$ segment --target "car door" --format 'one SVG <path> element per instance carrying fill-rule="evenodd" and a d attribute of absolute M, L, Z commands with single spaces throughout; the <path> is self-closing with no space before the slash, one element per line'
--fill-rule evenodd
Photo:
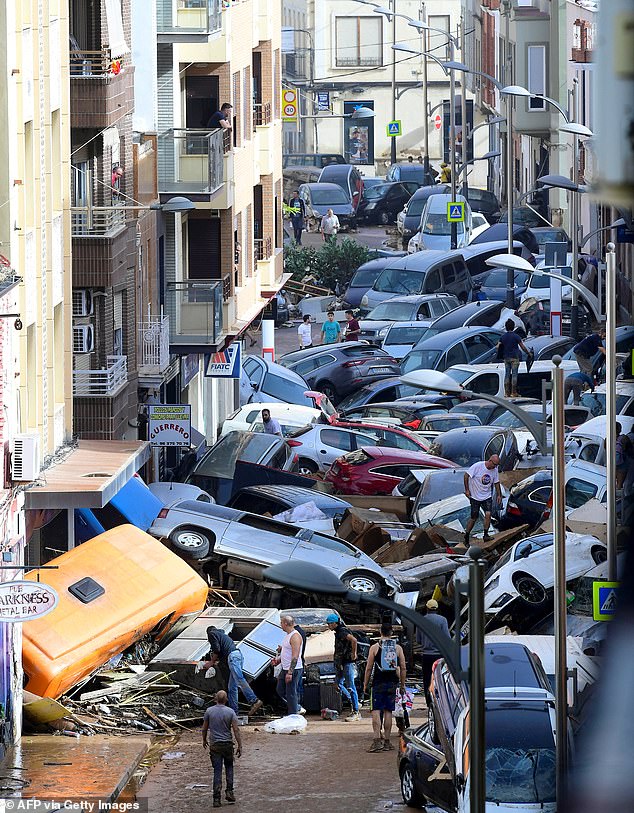
<path fill-rule="evenodd" d="M 466 338 L 464 342 L 466 354 L 470 363 L 485 363 L 492 360 L 496 352 L 496 343 L 492 342 L 488 334 L 476 334 Z"/>
<path fill-rule="evenodd" d="M 341 427 L 326 427 L 318 429 L 318 441 L 316 445 L 316 462 L 322 470 L 328 468 L 337 458 L 346 453 L 352 451 L 363 445 L 373 445 L 371 437 L 365 436 L 357 443 L 357 433 L 349 429 Z"/>
<path fill-rule="evenodd" d="M 467 362 L 467 358 L 463 342 L 458 342 L 451 347 L 450 347 L 437 363 L 435 369 L 441 372 L 456 364 L 462 364 Z"/>
<path fill-rule="evenodd" d="M 264 377 L 265 369 L 264 364 L 258 359 L 250 355 L 244 362 L 242 366 L 240 382 L 240 400 L 243 405 L 257 399 L 253 397 L 256 395 L 260 387 Z"/>
<path fill-rule="evenodd" d="M 214 545 L 214 553 L 264 565 L 273 564 L 290 558 L 297 542 L 295 535 L 297 531 L 295 527 L 264 517 L 251 514 L 244 514 L 239 520 L 229 522 L 221 540 Z"/>
<path fill-rule="evenodd" d="M 447 758 L 439 746 L 434 744 L 427 723 L 415 733 L 415 747 L 411 748 L 411 757 L 414 763 L 413 769 L 418 786 L 428 801 L 447 811 L 455 811 L 456 798 L 453 779 L 447 763 Z"/>

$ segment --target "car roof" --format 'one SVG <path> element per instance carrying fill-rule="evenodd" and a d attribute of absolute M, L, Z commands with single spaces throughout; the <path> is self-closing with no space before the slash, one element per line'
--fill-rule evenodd
<path fill-rule="evenodd" d="M 508 246 L 507 240 L 491 240 L 491 241 L 480 243 L 473 242 L 459 250 L 464 255 L 465 259 L 469 259 L 490 250 L 499 249 L 505 253 Z M 514 248 L 525 248 L 524 244 L 518 240 L 514 240 L 513 244 Z M 492 271 L 498 269 L 491 268 L 487 271 Z"/>
<path fill-rule="evenodd" d="M 441 325 L 443 322 L 448 323 L 462 319 L 463 321 L 480 311 L 494 310 L 500 307 L 500 302 L 496 300 L 478 300 L 457 307 L 445 314 L 438 317 L 432 322 L 431 326 Z"/>
<path fill-rule="evenodd" d="M 404 270 L 424 271 L 431 266 L 439 262 L 455 260 L 465 260 L 461 249 L 451 250 L 442 250 L 428 249 L 430 250 L 420 251 L 401 257 L 395 259 L 385 268 Z"/>
<path fill-rule="evenodd" d="M 351 342 L 353 341 L 332 345 L 319 345 L 299 350 L 294 350 L 284 354 L 280 359 L 287 359 L 291 357 L 290 363 L 295 363 L 307 358 L 327 353 L 343 353 L 347 350 L 358 349 L 367 350 L 368 353 L 376 354 L 376 351 L 382 349 L 364 342 Z M 289 368 L 282 364 L 283 369 L 288 370 Z"/>
<path fill-rule="evenodd" d="M 427 212 L 445 212 L 447 203 L 452 202 L 458 202 L 467 203 L 466 199 L 461 195 L 456 195 L 455 198 L 449 193 L 442 192 L 442 193 L 431 196 L 427 204 Z"/>
<path fill-rule="evenodd" d="M 353 278 L 358 271 L 375 270 L 379 272 L 389 265 L 396 258 L 392 257 L 378 257 L 364 263 L 357 268 L 353 274 Z"/>
<path fill-rule="evenodd" d="M 550 345 L 574 341 L 570 337 L 561 335 L 562 336 L 541 335 L 537 336 L 530 336 L 522 340 L 525 345 L 529 345 L 533 348 L 537 348 L 541 349 Z"/>
<path fill-rule="evenodd" d="M 337 190 L 341 191 L 342 187 L 338 184 L 326 182 L 313 182 L 304 184 L 300 185 L 307 188 L 311 191 L 315 188 L 319 188 L 328 191 L 332 191 Z"/>
<path fill-rule="evenodd" d="M 392 297 L 388 300 L 386 300 L 376 305 L 382 305 L 387 303 L 402 302 L 414 304 L 432 300 L 445 299 L 449 297 L 456 298 L 453 294 L 449 294 L 444 292 L 438 292 L 436 293 L 403 295 Z"/>
<path fill-rule="evenodd" d="M 449 345 L 470 335 L 485 332 L 497 333 L 501 336 L 503 332 L 494 328 L 485 326 L 468 326 L 449 329 L 427 338 L 423 338 L 415 347 L 415 350 L 438 349 L 444 349 Z M 455 365 L 459 367 L 464 365 Z"/>
<path fill-rule="evenodd" d="M 426 330 L 427 328 L 431 326 L 432 322 L 430 319 L 418 319 L 420 320 L 408 321 L 403 321 L 393 322 L 390 326 L 388 332 L 394 329 L 403 328 L 410 328 L 419 327 Z"/>
<path fill-rule="evenodd" d="M 427 186 L 420 187 L 414 194 L 410 200 L 410 202 L 414 200 L 423 197 L 428 197 L 431 195 L 446 194 L 447 185 L 443 185 Z"/>
<path fill-rule="evenodd" d="M 464 443 L 465 433 L 470 441 L 482 442 L 499 433 L 505 433 L 511 430 L 507 430 L 503 427 L 495 426 L 476 426 L 465 428 L 456 428 L 448 430 L 441 435 L 434 439 L 434 443 L 446 443 L 450 445 Z"/>
<path fill-rule="evenodd" d="M 505 367 L 504 362 L 491 362 L 493 363 L 475 364 L 463 363 L 452 365 L 451 369 L 457 369 L 470 372 L 474 374 L 480 372 L 489 370 L 504 371 Z M 537 372 L 552 371 L 552 360 L 536 360 L 531 367 L 531 372 Z M 564 371 L 578 371 L 578 366 L 576 362 L 563 360 L 560 366 Z M 462 329 L 476 330 L 476 326 Z M 448 331 L 438 335 L 445 335 L 450 332 Z M 478 328 L 482 330 L 485 329 L 492 330 L 492 328 Z"/>
<path fill-rule="evenodd" d="M 353 170 L 353 166 L 349 164 L 340 164 L 329 164 L 323 167 L 322 172 L 320 178 L 324 176 L 326 172 L 326 176 L 330 176 L 341 175 L 346 176 Z"/>

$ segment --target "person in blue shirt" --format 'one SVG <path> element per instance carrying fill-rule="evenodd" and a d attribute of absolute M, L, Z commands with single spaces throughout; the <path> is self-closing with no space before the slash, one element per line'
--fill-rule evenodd
<path fill-rule="evenodd" d="M 520 362 L 520 357 L 519 350 L 520 348 L 529 356 L 529 351 L 525 346 L 520 336 L 515 330 L 515 324 L 512 319 L 508 319 L 505 323 L 506 333 L 502 335 L 497 345 L 498 357 L 504 361 L 505 367 L 505 377 L 504 382 L 505 396 L 513 398 L 519 397 L 517 390 L 518 370 Z"/>
<path fill-rule="evenodd" d="M 564 395 L 565 403 L 567 403 L 571 392 L 573 396 L 573 405 L 578 406 L 580 402 L 581 394 L 587 389 L 594 393 L 594 382 L 592 378 L 582 371 L 570 373 L 566 378 L 564 385 Z"/>
<path fill-rule="evenodd" d="M 335 320 L 333 311 L 329 311 L 327 314 L 327 321 L 324 322 L 322 327 L 321 334 L 323 344 L 331 344 L 339 342 L 341 339 L 341 329 L 339 323 Z"/>

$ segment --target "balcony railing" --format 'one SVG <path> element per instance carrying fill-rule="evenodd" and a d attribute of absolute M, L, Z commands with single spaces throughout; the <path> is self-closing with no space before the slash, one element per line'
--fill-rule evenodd
<path fill-rule="evenodd" d="M 195 34 L 208 35 L 220 31 L 222 27 L 222 0 L 158 0 L 157 11 L 157 30 L 159 34 L 178 34 L 185 39 L 188 34 Z"/>
<path fill-rule="evenodd" d="M 2 296 L 11 290 L 22 281 L 21 277 L 14 273 L 14 271 L 9 267 L 2 265 L 0 260 L 0 296 Z"/>
<path fill-rule="evenodd" d="M 98 207 L 86 206 L 84 207 L 71 207 L 71 233 L 73 237 L 107 237 L 112 233 L 119 231 L 125 224 L 125 210 L 119 207 Z"/>
<path fill-rule="evenodd" d="M 219 189 L 224 182 L 224 153 L 231 148 L 230 131 L 222 129 L 214 131 L 178 128 L 169 130 L 158 137 L 159 169 L 159 190 L 163 192 L 176 191 L 198 193 L 212 193 Z"/>
<path fill-rule="evenodd" d="M 346 57 L 336 56 L 336 67 L 380 67 L 384 64 L 381 56 L 374 57 Z"/>
<path fill-rule="evenodd" d="M 253 105 L 253 127 L 257 126 L 266 125 L 270 123 L 272 119 L 271 104 L 267 102 L 263 104 L 257 104 Z"/>
<path fill-rule="evenodd" d="M 232 292 L 232 286 L 231 275 L 227 273 L 222 279 L 222 293 L 223 301 L 226 302 L 231 298 Z"/>
<path fill-rule="evenodd" d="M 167 283 L 166 304 L 170 326 L 170 343 L 172 351 L 180 346 L 184 348 L 201 348 L 200 352 L 204 352 L 203 348 L 215 345 L 222 334 L 223 324 L 222 302 L 223 288 L 223 280 L 211 279 L 197 279 Z M 194 352 L 190 349 L 186 352 Z"/>
<path fill-rule="evenodd" d="M 113 77 L 119 74 L 121 66 L 120 60 L 113 61 L 107 48 L 99 51 L 70 50 L 70 72 L 71 78 L 101 79 L 109 77 Z"/>
<path fill-rule="evenodd" d="M 137 345 L 139 352 L 139 375 L 145 375 L 158 374 L 163 372 L 169 365 L 170 360 L 169 345 L 170 330 L 168 317 L 164 317 L 142 322 L 138 325 Z"/>
<path fill-rule="evenodd" d="M 73 396 L 78 397 L 105 397 L 114 396 L 120 389 L 126 385 L 128 379 L 127 356 L 112 355 L 107 357 L 107 367 L 103 369 L 82 370 L 78 369 L 73 369 Z"/>
<path fill-rule="evenodd" d="M 272 255 L 272 241 L 270 237 L 260 239 L 254 239 L 254 257 L 255 261 L 267 259 Z"/>

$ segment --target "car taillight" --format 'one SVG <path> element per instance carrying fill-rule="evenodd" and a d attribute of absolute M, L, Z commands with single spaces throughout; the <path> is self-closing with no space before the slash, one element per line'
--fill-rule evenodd
<path fill-rule="evenodd" d="M 301 446 L 302 444 L 300 441 L 292 439 L 286 439 L 288 446 L 292 448 Z"/>
<path fill-rule="evenodd" d="M 545 521 L 545 520 L 549 519 L 551 513 L 549 508 L 547 508 L 543 513 L 541 519 L 541 521 Z"/>
<path fill-rule="evenodd" d="M 506 509 L 508 514 L 516 516 L 521 516 L 521 512 L 517 505 L 514 504 L 509 502 L 508 504 L 507 502 L 507 509 Z"/>
<path fill-rule="evenodd" d="M 421 425 L 422 422 L 421 419 L 413 419 L 411 420 L 406 422 L 401 425 L 404 427 L 414 430 L 418 429 Z"/>
<path fill-rule="evenodd" d="M 341 366 L 346 369 L 361 365 L 368 362 L 370 360 L 368 359 L 360 359 L 358 360 L 354 360 L 343 363 Z"/>
<path fill-rule="evenodd" d="M 159 520 L 160 519 L 165 519 L 169 513 L 169 509 L 168 508 L 165 508 L 161 509 L 158 515 Z"/>

